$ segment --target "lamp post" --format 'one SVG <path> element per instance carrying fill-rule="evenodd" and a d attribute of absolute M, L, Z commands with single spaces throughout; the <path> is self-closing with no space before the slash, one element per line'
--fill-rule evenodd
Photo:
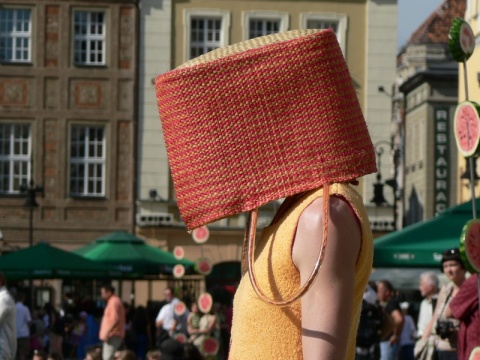
<path fill-rule="evenodd" d="M 370 202 L 375 204 L 377 207 L 384 206 L 390 206 L 384 196 L 383 190 L 385 184 L 389 186 L 393 189 L 394 198 L 392 206 L 393 208 L 393 229 L 397 230 L 397 202 L 398 198 L 397 193 L 398 185 L 396 180 L 398 172 L 398 161 L 400 157 L 400 150 L 391 142 L 381 140 L 374 144 L 375 151 L 377 159 L 377 167 L 378 169 L 376 177 L 376 182 L 373 184 L 374 188 L 374 195 Z M 393 178 L 385 180 L 385 182 L 382 182 L 381 165 L 381 158 L 385 151 L 384 146 L 388 146 L 393 156 L 394 175 Z"/>
<path fill-rule="evenodd" d="M 35 208 L 39 206 L 36 200 L 36 195 L 39 191 L 39 193 L 43 193 L 43 185 L 35 185 L 34 180 L 30 179 L 29 185 L 23 184 L 20 187 L 20 192 L 26 194 L 26 200 L 23 206 L 29 209 L 29 247 L 33 247 L 33 212 Z M 33 278 L 29 278 L 30 294 L 30 302 L 33 309 L 34 301 Z"/>

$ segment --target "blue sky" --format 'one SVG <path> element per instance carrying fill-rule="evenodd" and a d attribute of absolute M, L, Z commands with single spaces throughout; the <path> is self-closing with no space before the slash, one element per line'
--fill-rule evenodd
<path fill-rule="evenodd" d="M 409 37 L 426 18 L 438 7 L 443 3 L 443 0 L 398 0 L 398 31 L 397 48 L 399 48 L 405 44 Z"/>

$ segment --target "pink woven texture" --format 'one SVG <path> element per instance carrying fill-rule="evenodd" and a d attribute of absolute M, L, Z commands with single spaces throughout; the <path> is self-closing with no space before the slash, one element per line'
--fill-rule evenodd
<path fill-rule="evenodd" d="M 374 150 L 347 67 L 334 33 L 328 30 L 286 41 L 274 43 L 201 64 L 171 71 L 158 77 L 156 81 L 157 97 L 166 145 L 180 213 L 187 227 L 192 229 L 219 219 L 256 208 L 268 202 L 318 187 L 325 183 L 348 181 L 376 171 Z"/>

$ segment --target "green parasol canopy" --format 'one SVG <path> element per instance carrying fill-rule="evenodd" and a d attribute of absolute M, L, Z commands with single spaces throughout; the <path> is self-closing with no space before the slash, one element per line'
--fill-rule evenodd
<path fill-rule="evenodd" d="M 184 265 L 187 272 L 193 272 L 194 262 L 185 259 L 177 260 L 173 254 L 147 244 L 141 239 L 134 235 L 123 231 L 118 231 L 98 238 L 92 243 L 81 248 L 74 250 L 74 252 L 96 262 L 114 265 L 116 269 L 132 277 L 144 275 L 148 275 L 171 274 L 174 266 L 178 264 Z"/>
<path fill-rule="evenodd" d="M 4 272 L 8 279 L 53 279 L 102 278 L 110 278 L 119 276 L 121 273 L 110 266 L 93 262 L 78 255 L 52 246 L 46 243 L 39 243 L 34 246 L 0 256 L 0 271 Z"/>
<path fill-rule="evenodd" d="M 461 234 L 464 224 L 473 218 L 471 201 L 466 203 L 447 209 L 437 216 L 429 220 L 414 224 L 397 231 L 378 238 L 374 242 L 374 267 L 412 267 L 438 268 L 440 264 L 442 252 L 447 249 L 455 247 L 459 247 Z M 477 208 L 480 208 L 480 199 L 476 199 Z"/>

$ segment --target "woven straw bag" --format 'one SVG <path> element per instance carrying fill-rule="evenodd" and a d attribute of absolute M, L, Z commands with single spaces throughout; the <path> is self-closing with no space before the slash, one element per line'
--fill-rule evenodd
<path fill-rule="evenodd" d="M 334 33 L 330 30 L 298 30 L 258 38 L 212 51 L 156 78 L 157 100 L 179 209 L 186 226 L 192 229 L 228 216 L 255 209 L 268 202 L 313 189 L 328 183 L 348 181 L 376 171 L 375 154 L 348 69 Z"/>

